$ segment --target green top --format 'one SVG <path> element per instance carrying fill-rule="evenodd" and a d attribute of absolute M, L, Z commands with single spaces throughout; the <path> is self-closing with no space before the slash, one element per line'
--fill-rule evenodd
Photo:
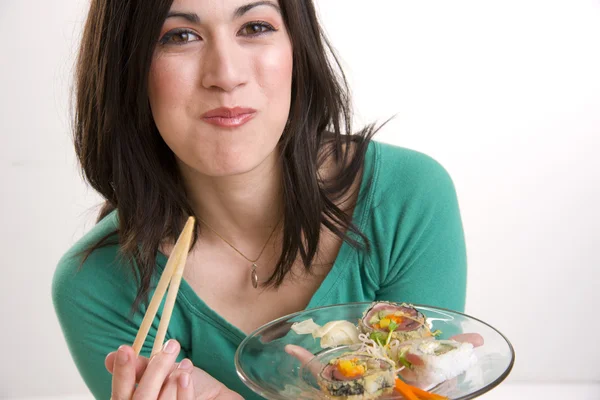
<path fill-rule="evenodd" d="M 343 243 L 332 268 L 310 301 L 307 308 L 349 302 L 383 300 L 424 304 L 463 311 L 466 291 L 466 256 L 463 231 L 455 190 L 449 175 L 435 160 L 417 152 L 373 141 L 369 146 L 357 204 L 353 214 L 353 221 L 371 242 L 371 249 L 368 253 Z M 130 312 L 137 289 L 128 267 L 119 257 L 117 245 L 105 247 L 94 252 L 80 269 L 80 259 L 75 255 L 115 229 L 117 225 L 116 213 L 112 213 L 101 221 L 66 253 L 59 263 L 53 279 L 53 302 L 71 354 L 84 380 L 97 399 L 109 399 L 111 389 L 111 376 L 104 368 L 105 356 L 122 344 L 132 344 L 146 310 L 144 305 L 133 317 Z M 178 340 L 182 346 L 180 358 L 189 357 L 192 362 L 247 399 L 259 398 L 239 380 L 234 367 L 234 352 L 246 335 L 206 305 L 186 282 L 182 281 L 167 335 Z M 141 354 L 148 356 L 158 327 L 160 309 Z M 166 264 L 166 256 L 158 254 L 157 261 L 159 274 Z"/>

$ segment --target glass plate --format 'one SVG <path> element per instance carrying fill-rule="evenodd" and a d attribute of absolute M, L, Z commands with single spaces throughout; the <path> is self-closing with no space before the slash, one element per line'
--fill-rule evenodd
<path fill-rule="evenodd" d="M 249 388 L 266 399 L 325 399 L 329 398 L 316 386 L 316 382 L 296 358 L 285 352 L 284 347 L 289 344 L 300 346 L 326 361 L 328 355 L 340 353 L 344 348 L 324 349 L 320 347 L 320 339 L 315 339 L 310 335 L 300 335 L 291 330 L 291 324 L 312 318 L 315 323 L 322 326 L 331 321 L 338 320 L 346 320 L 356 323 L 373 303 L 351 303 L 315 308 L 284 316 L 261 327 L 247 337 L 238 347 L 235 357 L 236 370 L 241 379 Z M 502 382 L 509 375 L 514 363 L 514 350 L 507 338 L 489 324 L 464 314 L 444 309 L 426 306 L 414 305 L 432 323 L 432 331 L 439 329 L 443 333 L 437 338 L 447 339 L 454 335 L 462 333 L 479 333 L 484 339 L 484 345 L 474 349 L 478 362 L 458 377 L 444 382 L 428 390 L 455 400 L 473 399 L 487 392 Z M 395 391 L 392 395 L 380 396 L 381 399 L 404 399 Z"/>

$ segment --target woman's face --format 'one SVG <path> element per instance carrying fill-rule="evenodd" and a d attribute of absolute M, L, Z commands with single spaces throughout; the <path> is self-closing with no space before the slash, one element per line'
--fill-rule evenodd
<path fill-rule="evenodd" d="M 276 155 L 275 150 L 287 121 L 291 99 L 292 65 L 292 46 L 276 0 L 261 1 L 247 0 L 175 0 L 163 25 L 153 57 L 149 78 L 149 98 L 154 120 L 162 137 L 178 158 L 181 166 L 208 176 L 234 175 L 250 171 Z"/>

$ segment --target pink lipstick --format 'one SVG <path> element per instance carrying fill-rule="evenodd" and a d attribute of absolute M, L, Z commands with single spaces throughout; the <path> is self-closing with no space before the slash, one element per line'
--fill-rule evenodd
<path fill-rule="evenodd" d="M 238 127 L 244 124 L 253 118 L 257 111 L 251 108 L 237 107 L 232 108 L 222 107 L 207 112 L 202 115 L 202 119 L 206 122 L 216 126 L 233 128 L 234 127 Z"/>

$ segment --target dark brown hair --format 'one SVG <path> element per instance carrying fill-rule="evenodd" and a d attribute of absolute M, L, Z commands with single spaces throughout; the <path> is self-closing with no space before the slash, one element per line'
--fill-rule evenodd
<path fill-rule="evenodd" d="M 140 279 L 135 304 L 146 299 L 156 267 L 156 255 L 161 241 L 165 239 L 175 240 L 187 216 L 193 214 L 172 152 L 162 139 L 153 120 L 148 101 L 148 76 L 153 53 L 162 26 L 173 0 L 93 0 L 84 30 L 77 66 L 74 135 L 75 148 L 86 181 L 106 199 L 99 217 L 99 221 L 116 208 L 118 215 L 118 229 L 87 250 L 85 258 L 112 238 L 117 238 L 121 252 L 131 263 L 134 274 Z M 292 96 L 288 122 L 279 144 L 283 168 L 283 195 L 284 201 L 283 248 L 274 273 L 264 286 L 279 287 L 299 255 L 309 273 L 317 250 L 322 225 L 355 247 L 369 246 L 366 239 L 352 223 L 349 215 L 337 205 L 361 173 L 367 146 L 376 129 L 372 124 L 352 135 L 351 106 L 347 82 L 337 59 L 320 26 L 311 0 L 278 0 L 293 47 L 293 69 Z M 326 159 L 334 160 L 339 167 L 339 174 L 326 182 L 319 177 L 318 170 Z"/>

